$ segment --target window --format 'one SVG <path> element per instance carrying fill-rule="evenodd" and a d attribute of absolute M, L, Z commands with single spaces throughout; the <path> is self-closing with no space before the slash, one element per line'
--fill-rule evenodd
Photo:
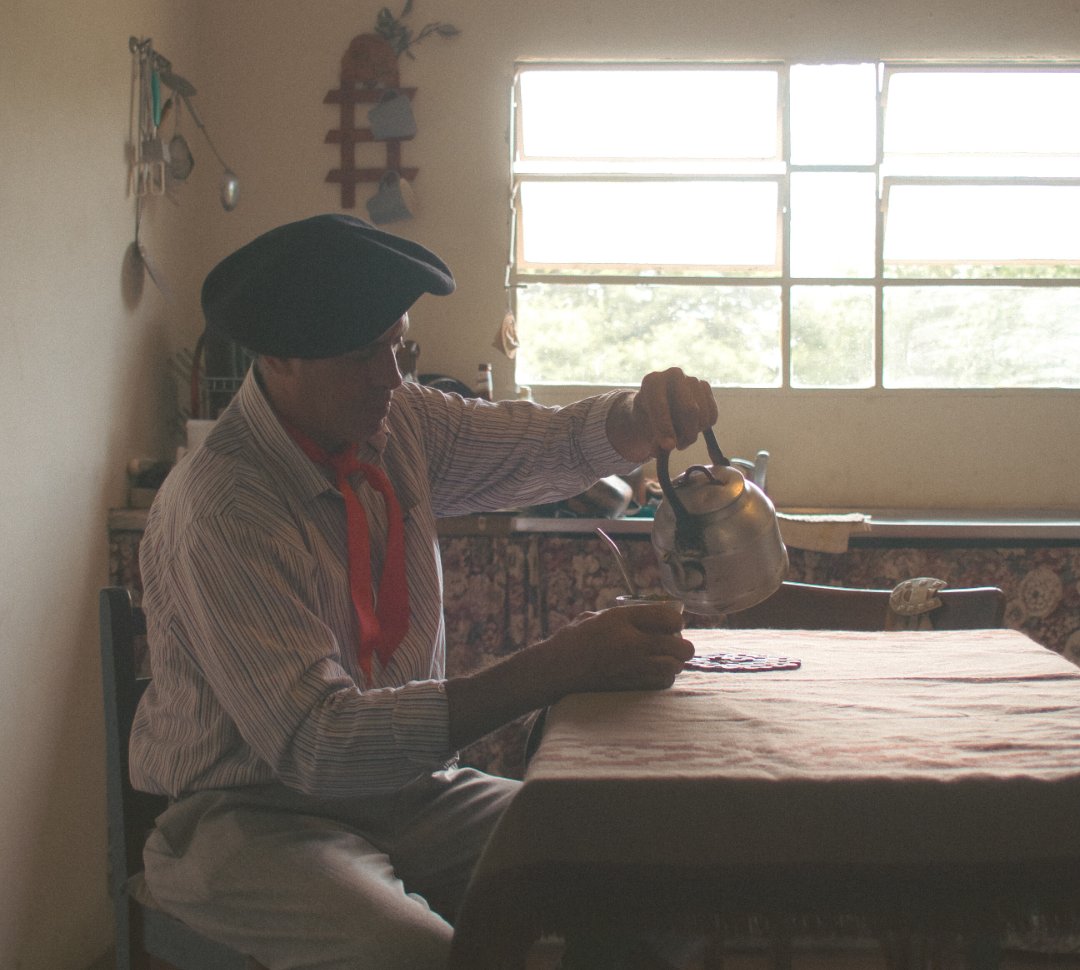
<path fill-rule="evenodd" d="M 522 345 L 517 357 L 517 381 L 526 384 L 633 384 L 650 369 L 675 363 L 719 386 L 819 388 L 1080 387 L 1080 125 L 1080 66 L 877 64 L 560 65 L 521 63 L 515 76 L 512 166 L 514 239 L 509 273 Z"/>

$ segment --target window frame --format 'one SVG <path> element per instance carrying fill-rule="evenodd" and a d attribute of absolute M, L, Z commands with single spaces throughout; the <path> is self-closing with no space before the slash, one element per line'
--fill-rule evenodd
<path fill-rule="evenodd" d="M 807 62 L 792 60 L 667 62 L 651 60 L 607 62 L 531 60 L 519 59 L 515 64 L 511 92 L 509 153 L 510 195 L 510 246 L 505 279 L 511 310 L 517 314 L 516 290 L 531 283 L 570 284 L 777 286 L 780 291 L 780 385 L 760 389 L 823 392 L 882 391 L 904 393 L 989 391 L 995 393 L 1079 393 L 1076 387 L 1003 386 L 886 387 L 884 383 L 884 291 L 891 287 L 1079 287 L 1080 273 L 1074 278 L 982 278 L 898 277 L 885 275 L 884 250 L 889 191 L 899 185 L 1063 185 L 1080 187 L 1080 176 L 966 176 L 882 175 L 889 76 L 909 72 L 1080 72 L 1080 61 L 1057 62 L 885 60 L 837 61 L 828 64 L 874 63 L 877 76 L 876 158 L 873 164 L 797 164 L 791 162 L 790 68 Z M 578 173 L 572 174 L 528 173 L 519 116 L 521 109 L 520 82 L 522 72 L 540 70 L 736 70 L 742 68 L 778 71 L 778 172 L 678 174 Z M 776 181 L 778 188 L 778 220 L 779 274 L 729 275 L 727 266 L 723 273 L 634 274 L 623 272 L 557 273 L 560 264 L 526 264 L 521 231 L 521 184 L 532 181 L 647 181 L 651 180 Z M 791 276 L 791 176 L 803 173 L 869 173 L 874 175 L 876 192 L 874 276 L 795 277 Z M 863 387 L 808 387 L 791 383 L 791 287 L 859 286 L 873 291 L 873 382 Z"/>

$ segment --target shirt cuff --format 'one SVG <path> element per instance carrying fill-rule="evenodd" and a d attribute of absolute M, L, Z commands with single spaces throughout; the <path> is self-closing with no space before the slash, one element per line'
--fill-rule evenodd
<path fill-rule="evenodd" d="M 449 712 L 444 683 L 437 681 L 420 681 L 409 683 L 398 689 L 392 724 L 395 743 L 400 751 L 413 763 L 426 767 L 441 765 L 453 754 L 449 746 Z"/>
<path fill-rule="evenodd" d="M 594 398 L 582 429 L 581 440 L 581 447 L 589 462 L 597 469 L 603 469 L 600 476 L 626 474 L 637 469 L 644 463 L 628 461 L 612 445 L 607 435 L 606 427 L 607 417 L 613 405 L 621 399 L 634 396 L 634 391 L 622 389 L 605 393 Z"/>

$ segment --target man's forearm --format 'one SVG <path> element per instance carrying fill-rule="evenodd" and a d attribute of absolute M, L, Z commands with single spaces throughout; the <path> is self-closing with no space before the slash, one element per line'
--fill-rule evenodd
<path fill-rule="evenodd" d="M 558 667 L 549 641 L 519 651 L 472 675 L 448 680 L 445 685 L 449 709 L 449 738 L 452 748 L 459 749 L 520 716 L 553 703 L 566 693 L 566 687 L 557 683 Z"/>
<path fill-rule="evenodd" d="M 620 690 L 654 690 L 669 687 L 693 651 L 693 645 L 681 637 L 683 618 L 679 612 L 659 603 L 583 614 L 549 638 L 524 649 L 475 674 L 445 682 L 449 711 L 449 740 L 457 749 L 522 715 L 552 704 L 569 693 Z"/>

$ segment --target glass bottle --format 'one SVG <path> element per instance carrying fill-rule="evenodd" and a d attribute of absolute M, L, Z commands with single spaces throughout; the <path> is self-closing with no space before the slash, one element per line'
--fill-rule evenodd
<path fill-rule="evenodd" d="M 492 364 L 488 363 L 482 363 L 478 365 L 478 375 L 474 391 L 475 397 L 484 400 L 489 401 L 493 400 Z"/>

